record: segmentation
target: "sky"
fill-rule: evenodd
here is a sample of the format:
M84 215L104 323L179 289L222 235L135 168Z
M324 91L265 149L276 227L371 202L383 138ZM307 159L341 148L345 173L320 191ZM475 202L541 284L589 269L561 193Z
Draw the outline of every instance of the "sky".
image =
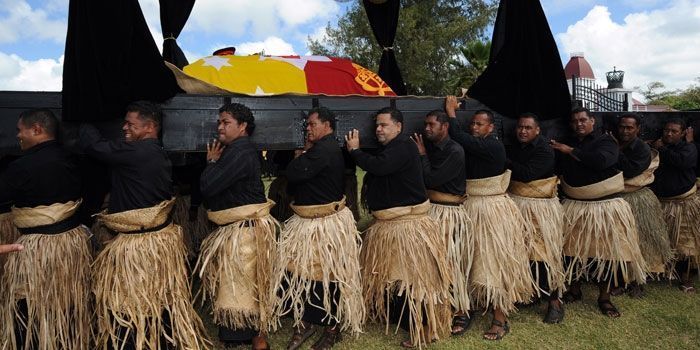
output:
M570 53L582 51L602 85L605 81L605 73L614 67L625 72L625 87L645 86L651 81L661 81L670 89L681 89L698 82L693 79L700 77L700 0L541 0L564 65L569 59ZM197 0L190 18L177 41L190 62L210 54L217 48L235 45L238 54L248 54L263 51L270 55L308 54L307 37L322 38L326 24L334 25L353 0ZM64 45L67 25L68 0L0 0L0 90L60 91ZM157 0L139 0L151 32L159 47L162 43Z

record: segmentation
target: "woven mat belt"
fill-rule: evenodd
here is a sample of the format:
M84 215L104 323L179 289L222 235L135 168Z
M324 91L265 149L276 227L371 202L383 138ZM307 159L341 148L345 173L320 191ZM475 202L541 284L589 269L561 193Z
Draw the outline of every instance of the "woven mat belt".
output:
M167 227L172 224L172 218L168 216L168 219L163 223L157 226L151 228L147 228L143 227L141 229L137 230L128 231L122 232L118 232L111 230L109 231L112 231L116 233L127 234L138 234L149 233L159 231Z
M74 215L62 221L51 224L32 227L18 228L18 231L22 234L59 234L73 229L79 226L80 222L77 216Z
M462 195L458 195L436 191L431 190L427 190L428 197L431 203L442 205L457 206L461 205L467 198L466 194Z
M299 216L305 218L318 218L334 214L339 212L345 208L346 204L346 198L344 195L341 200L325 204L315 205L295 205L294 203L290 204L291 209Z

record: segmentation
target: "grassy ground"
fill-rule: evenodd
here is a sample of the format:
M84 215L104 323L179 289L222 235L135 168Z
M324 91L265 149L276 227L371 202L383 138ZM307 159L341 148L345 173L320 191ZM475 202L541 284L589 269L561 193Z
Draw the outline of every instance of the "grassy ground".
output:
M615 297L613 301L623 314L620 319L610 319L599 312L596 304L597 288L590 285L584 285L584 301L565 306L566 315L563 323L556 325L545 324L541 321L546 307L545 303L524 308L510 316L511 332L503 340L496 342L482 340L482 334L488 327L491 316L477 314L469 331L462 336L449 338L430 345L429 349L466 349L470 348L531 349L700 349L700 294L685 294L680 292L675 284L671 285L667 282L653 282L645 286L646 295L641 299L633 299L626 296ZM407 338L407 333L392 327L388 335L384 335L384 325L366 324L364 333L357 338L346 336L344 340L335 347L339 349L400 349L399 343ZM285 318L279 331L269 336L271 349L284 349L291 334L291 322ZM211 318L202 311L211 338L216 340L216 326L211 323ZM363 230L369 223L369 216L365 212L357 227ZM319 335L314 335L302 349L308 349ZM358 179L360 183L365 173L358 168ZM216 343L216 349L225 349L220 343ZM250 346L241 346L236 349L248 349ZM265 181L266 188L270 181Z

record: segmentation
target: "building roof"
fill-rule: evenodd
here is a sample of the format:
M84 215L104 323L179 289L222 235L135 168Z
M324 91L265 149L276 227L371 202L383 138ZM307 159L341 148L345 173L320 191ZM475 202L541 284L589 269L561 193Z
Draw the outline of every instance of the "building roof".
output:
M578 77L591 79L595 79L594 74L590 65L585 59L583 53L572 53L569 61L565 67L565 73L566 79L571 79L574 75Z

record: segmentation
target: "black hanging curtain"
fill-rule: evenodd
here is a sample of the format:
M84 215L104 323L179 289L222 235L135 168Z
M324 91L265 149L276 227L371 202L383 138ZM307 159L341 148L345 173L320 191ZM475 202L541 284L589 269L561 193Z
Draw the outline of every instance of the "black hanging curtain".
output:
M102 1L88 0L71 0L69 4L69 13L63 72L63 121L101 121L123 117L126 105L135 100L149 100L161 103L181 91L172 73L164 64L163 59L151 35L137 0Z
M163 46L163 58L181 69L188 64L188 62L183 52L176 42L189 17L196 0L160 0L160 15L161 27L164 39Z
M363 3L371 27L374 35L383 50L379 65L378 74L392 89L398 95L406 95L406 88L400 72L393 48L398 23L400 4L400 0L390 0L380 3L364 0Z
M539 0L501 0L493 33L491 52L488 68L481 74L468 91L469 96L478 100L497 112L509 118L517 118L519 114L526 112L536 113L543 120L562 118L568 118L571 107L569 91L558 50Z

